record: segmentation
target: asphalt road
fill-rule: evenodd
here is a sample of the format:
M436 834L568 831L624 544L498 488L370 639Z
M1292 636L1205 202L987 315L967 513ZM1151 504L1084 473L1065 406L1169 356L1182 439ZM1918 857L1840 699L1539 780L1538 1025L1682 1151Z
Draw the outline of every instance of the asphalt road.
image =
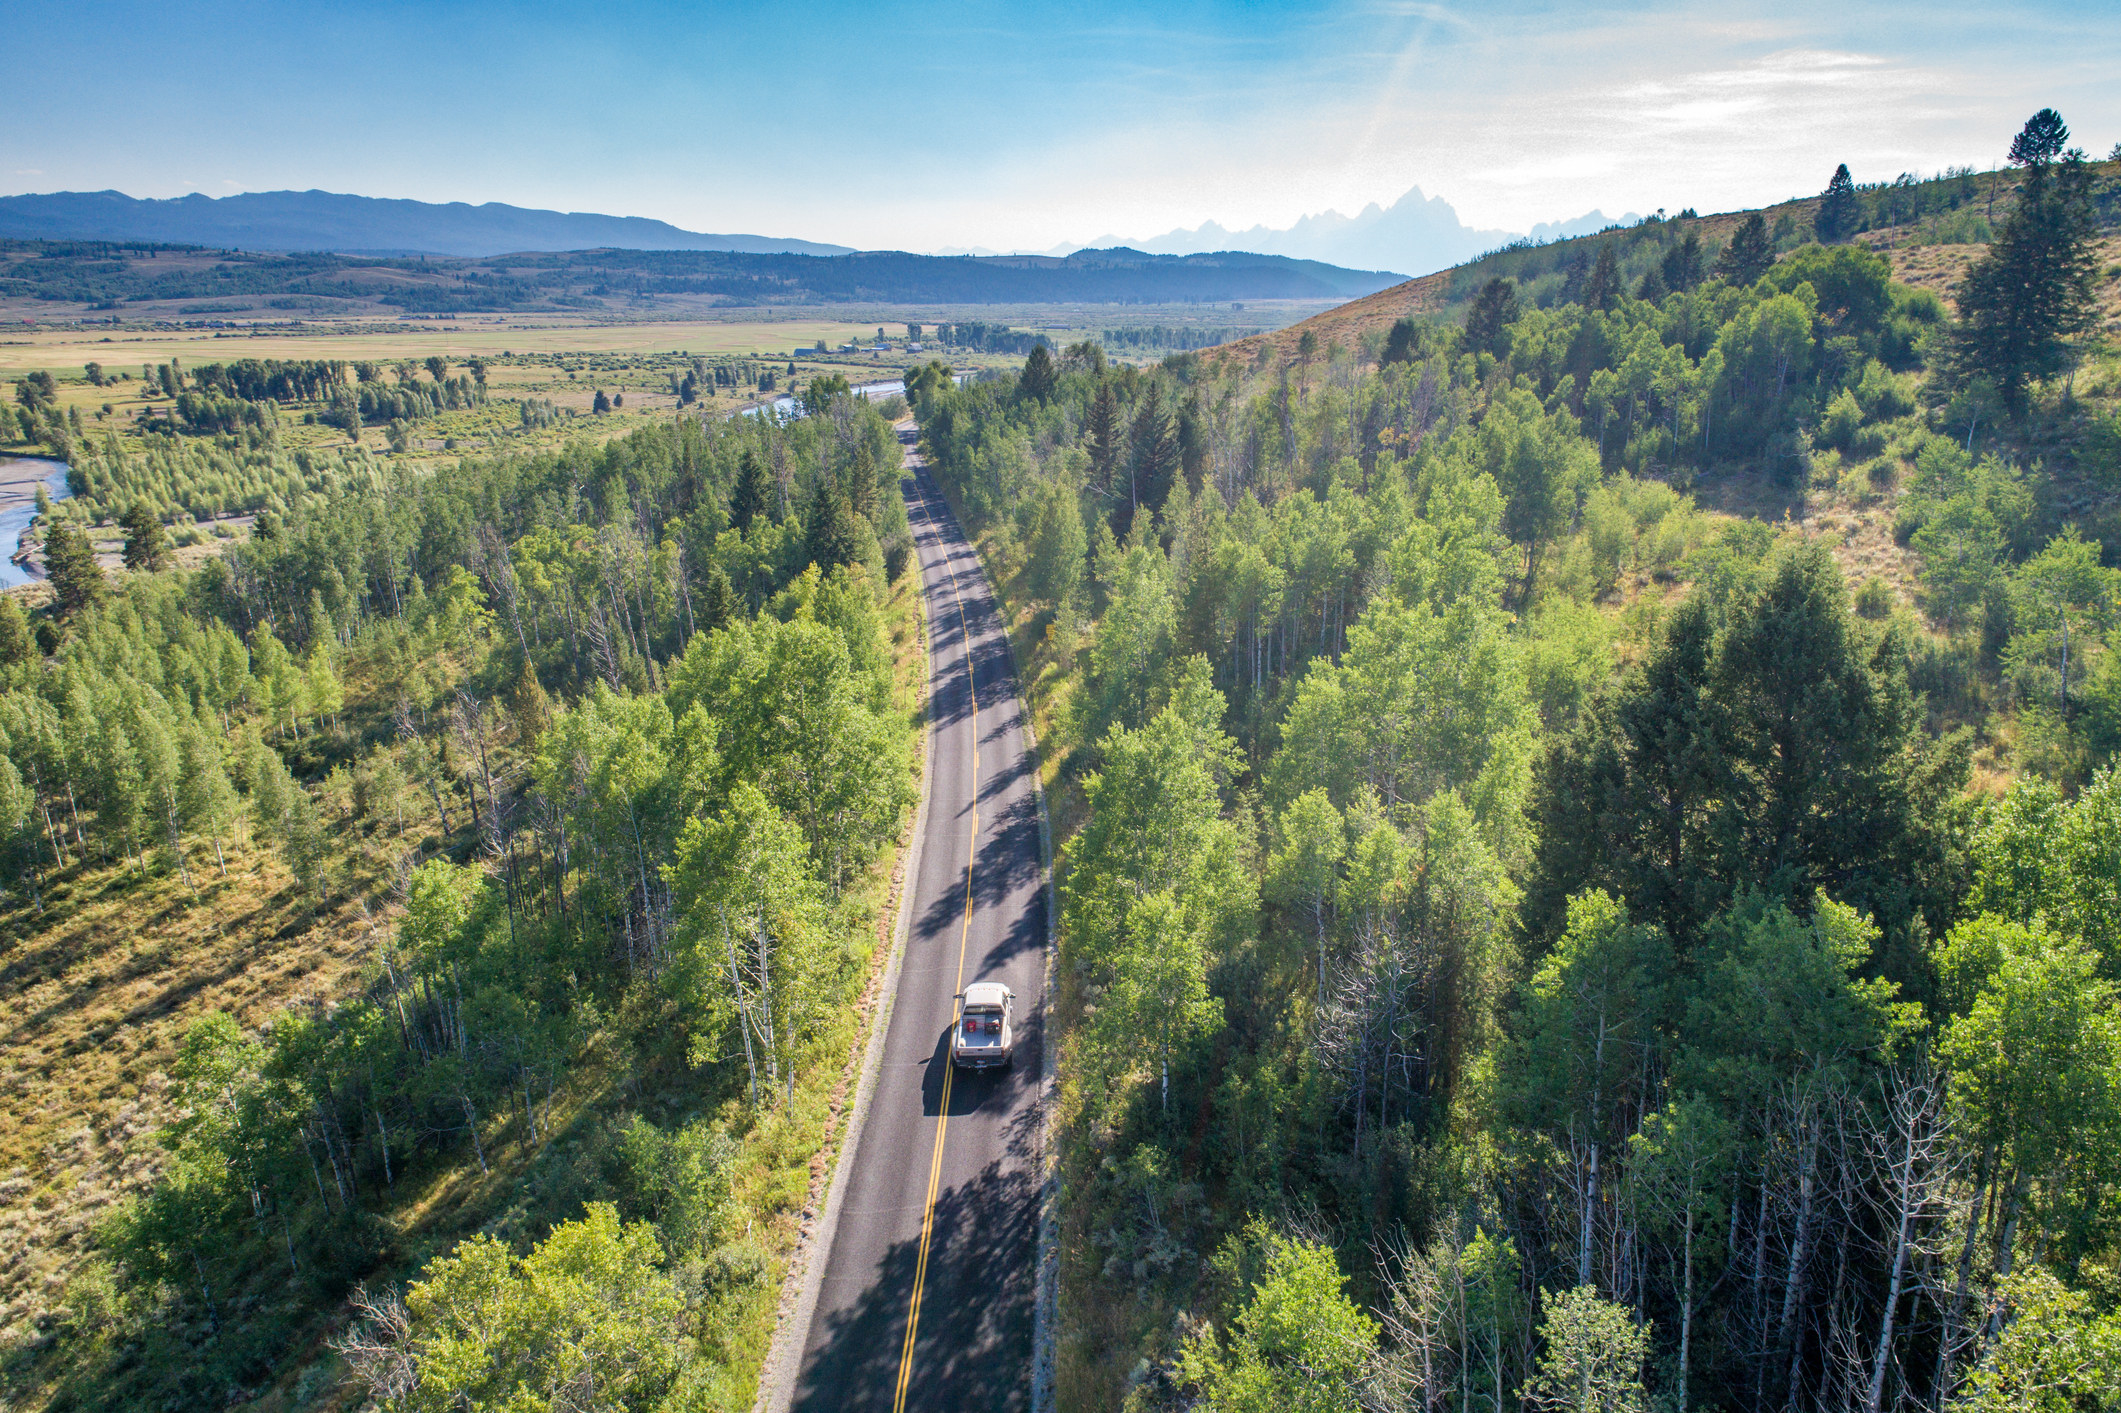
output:
M909 445L906 496L924 578L930 638L929 798L910 901L913 911L873 1097L859 1133L850 1137L850 1166L834 1229L819 1239L824 1268L802 1355L792 1407L803 1410L872 1410L893 1413L1029 1410L1036 1276L1046 903L1032 765L1002 621L976 555ZM1001 980L1015 992L1018 1033L1015 1066L1006 1071L952 1073L946 1049L958 991L979 980Z

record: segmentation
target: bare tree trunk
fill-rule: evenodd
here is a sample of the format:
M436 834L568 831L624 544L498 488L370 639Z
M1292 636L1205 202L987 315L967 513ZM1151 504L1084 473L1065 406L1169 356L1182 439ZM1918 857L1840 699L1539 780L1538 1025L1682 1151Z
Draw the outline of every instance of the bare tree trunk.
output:
M1687 1202L1683 1233L1682 1288L1681 1320L1676 1383L1677 1413L1685 1413L1688 1405L1688 1382L1690 1362L1691 1327L1694 1310L1693 1290L1694 1286L1693 1246L1696 1215L1691 1197Z
M1995 1250L1994 1271L1998 1284L2010 1274L2014 1261L2016 1225L2031 1181L2031 1174L2021 1169L2016 1175L2009 1192L1999 1230ZM1984 1333L1985 1338L1993 1339L2000 1331L2004 1317L2004 1305L1998 1302L1987 1323Z
M1953 1301L1946 1311L1933 1384L1933 1399L1940 1409L1950 1395L1960 1333L1963 1325L1982 1218L1987 1206L1988 1190L1995 1158L1994 1146L1984 1147L1966 1218L1966 1230L1958 1263Z
M474 1143L475 1153L483 1174L491 1173L484 1155L479 1132L477 1111L469 1094L460 1092L459 1098L467 1121L467 1126Z
M1801 1354L1796 1328L1799 1298L1803 1289L1803 1276L1810 1254L1817 1183L1818 1138L1814 1115L1800 1108L1794 1131L1803 1148L1800 1164L1798 1209L1788 1265L1779 1328L1789 1359L1785 1390L1787 1399L1794 1402ZM1814 1101L1809 1096L1798 1099L1807 1109Z

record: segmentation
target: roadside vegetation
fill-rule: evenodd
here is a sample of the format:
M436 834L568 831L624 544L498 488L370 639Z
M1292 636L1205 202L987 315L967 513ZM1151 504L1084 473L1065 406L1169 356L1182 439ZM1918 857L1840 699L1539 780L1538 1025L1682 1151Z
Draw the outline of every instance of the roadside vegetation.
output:
M52 523L52 601L32 616L0 601L0 781L8 1070L0 1220L9 1232L0 1349L11 1406L320 1406L376 1399L415 1406L478 1387L556 1408L585 1377L623 1406L748 1407L798 1224L839 1128L892 901L894 851L913 799L925 653L894 436L878 411L841 390L801 421L685 419L561 451L347 475L260 516L252 536L194 571L156 569L158 519L136 516L137 567L109 576L62 517Z
M2109 650L2121 533L2121 367L2096 326L2113 187L2042 113L2016 142L2007 197L1952 174L1933 204L1835 179L1802 231L1731 217L1714 240L1680 218L1490 260L1451 319L1405 315L1365 333L1346 314L1147 370L1111 366L1095 344L1030 353L1020 376L954 388L935 369L912 380L925 448L1011 604L1012 633L1047 753L1061 846L1061 1407L1230 1409L2092 1407L2113 1385L2114 1136L2121 1133L2113 880L2121 874L2121 668ZM1991 228L1947 303L1853 237L1965 223L1978 196Z

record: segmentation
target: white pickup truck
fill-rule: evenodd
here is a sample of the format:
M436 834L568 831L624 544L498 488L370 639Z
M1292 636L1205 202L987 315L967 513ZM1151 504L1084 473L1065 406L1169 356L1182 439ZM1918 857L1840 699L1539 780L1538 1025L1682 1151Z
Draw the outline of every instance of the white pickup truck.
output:
M952 1031L951 1056L954 1065L964 1069L1008 1067L1013 1064L1014 1037L1013 1020L1013 993L999 982L981 982L970 985L962 995L958 1017Z

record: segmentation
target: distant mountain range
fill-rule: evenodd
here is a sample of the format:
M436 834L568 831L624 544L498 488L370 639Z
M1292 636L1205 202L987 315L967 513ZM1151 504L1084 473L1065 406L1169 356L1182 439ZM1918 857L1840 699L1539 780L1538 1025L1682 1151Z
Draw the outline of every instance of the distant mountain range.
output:
M942 257L894 252L857 252L836 256L697 250L588 249L479 258L382 256L310 251L144 249L61 242L0 248L0 295L98 311L128 309L140 316L255 314L270 310L369 315L380 309L424 313L607 311L641 318L643 311L785 304L1213 303L1284 299L1339 302L1402 283L1399 273L1351 270L1282 256L1232 252L1161 256L1125 249L1078 251L1068 256Z
M653 219L531 209L502 204L431 203L309 190L140 200L115 191L0 196L0 238L121 240L256 251L323 251L360 255L486 258L504 254L599 249L736 252L741 254L836 256L853 253L852 247L790 238L693 232ZM1153 255L1200 255L1242 251L1358 271L1425 273L1455 265L1526 234L1538 241L1591 233L1634 215L1611 218L1596 210L1572 220L1536 225L1527 233L1468 227L1444 198L1426 196L1417 186L1389 206L1369 205L1352 217L1331 210L1304 217L1285 230L1261 226L1233 231L1213 221L1147 238L1102 237L1085 245L1070 242L1037 253L1049 256L1130 249ZM953 248L935 254L993 256L993 250Z
M1302 218L1286 230L1260 226L1234 232L1213 221L1191 229L1176 229L1156 237L1130 238L1106 235L1090 244L1103 247L1124 246L1158 254L1184 254L1220 250L1243 250L1313 260L1350 268L1404 270L1418 276L1456 265L1523 236L1542 241L1593 233L1610 225L1638 220L1634 213L1613 219L1596 210L1571 220L1537 224L1527 233L1465 226L1453 207L1441 197L1428 197L1416 186L1387 208L1372 203L1352 218L1331 210ZM989 255L992 251L973 249L937 253ZM1060 254L1077 248L1069 242L1046 253Z
M851 247L758 235L693 233L654 219L528 209L502 204L431 203L310 191L250 192L218 198L197 194L171 199L137 199L116 191L0 196L0 237L23 239L75 238L181 244L260 251L329 251L355 254L484 257L508 253L613 248L645 250L709 250L759 254L843 255Z

